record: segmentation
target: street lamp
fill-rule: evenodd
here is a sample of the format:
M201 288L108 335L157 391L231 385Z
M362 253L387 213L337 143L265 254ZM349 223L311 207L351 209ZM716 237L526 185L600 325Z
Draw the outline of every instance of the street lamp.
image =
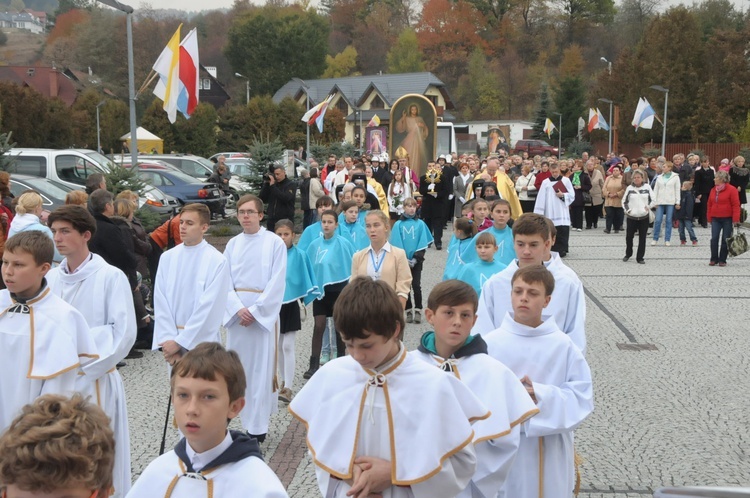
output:
M306 106L308 112L310 108L309 87L302 79L293 76L292 80L297 82L301 84L304 90L306 97ZM306 152L308 159L310 156L310 128L309 123L306 123L307 128L306 131Z
M604 102L609 104L609 118L608 150L609 153L612 153L613 149L612 138L612 129L613 125L612 120L613 105L613 101L609 99L603 98L599 98L598 101Z
M103 100L96 105L96 115L97 137L97 152L100 153L102 152L101 148L100 131L100 112L99 110L102 105L105 104L106 100ZM132 144L132 135L131 137L131 146Z
M134 9L127 5L123 4L116 0L97 0L101 3L116 9L126 14L127 39L128 51L128 79L129 101L131 144L131 164L137 164L138 149L137 136L137 123L135 102L134 73L133 50L132 18Z
M604 57L600 57L600 60L608 65L608 72L611 77L612 71L612 63L609 61Z
M561 157L561 149L562 127L562 114L558 112L554 112L552 113L559 116L558 137L558 161Z
M665 155L667 124L668 97L669 89L659 85L653 85L649 88L665 93L664 113L663 124L663 135L662 140L661 155L665 157Z
M250 93L250 89L249 78L237 72L235 74L236 78L237 77L246 79L246 104L249 104Z

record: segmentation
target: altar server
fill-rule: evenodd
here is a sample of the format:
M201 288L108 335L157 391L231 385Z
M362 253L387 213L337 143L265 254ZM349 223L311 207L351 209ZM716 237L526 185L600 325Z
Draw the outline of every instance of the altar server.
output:
M559 163L552 163L549 170L551 176L542 182L535 203L534 212L552 220L558 232L557 238L552 250L558 252L561 257L565 257L570 249L568 243L571 221L569 207L575 199L575 193L571 181L560 173L560 167Z

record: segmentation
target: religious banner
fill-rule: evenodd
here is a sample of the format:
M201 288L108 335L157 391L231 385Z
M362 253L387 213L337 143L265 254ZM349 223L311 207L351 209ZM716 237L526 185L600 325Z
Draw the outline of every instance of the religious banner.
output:
M509 126L490 125L487 134L487 147L488 151L487 155L499 154L500 150L504 150L507 155L510 149L509 148L507 137L509 133Z
M365 132L366 142L366 149L369 154L374 155L380 155L386 150L387 132L387 127L383 126L381 127L368 127Z
M391 108L390 121L391 128L389 138L390 157L394 158L408 157L408 166L420 176L425 172L427 163L435 160L436 148L437 116L436 110L431 101L422 95L416 94L408 94L397 100Z

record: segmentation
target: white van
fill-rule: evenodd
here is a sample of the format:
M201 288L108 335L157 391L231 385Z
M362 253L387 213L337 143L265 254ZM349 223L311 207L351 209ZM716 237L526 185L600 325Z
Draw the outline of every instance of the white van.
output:
M110 163L109 159L95 151L83 149L66 149L62 150L48 149L14 148L5 154L11 157L12 165L8 172L53 179L65 184L73 188L79 189L84 187L88 176L95 173L106 174Z

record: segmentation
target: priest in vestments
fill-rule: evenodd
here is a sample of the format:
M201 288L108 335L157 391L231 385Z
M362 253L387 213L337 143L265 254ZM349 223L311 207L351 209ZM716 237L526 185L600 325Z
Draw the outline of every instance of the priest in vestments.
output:
M50 214L48 223L53 233L58 250L65 258L60 265L46 274L51 291L74 307L84 316L99 353L99 359L82 367L84 375L77 380L77 389L101 407L110 419L116 442L114 476L115 497L121 498L127 494L131 484L130 441L124 385L116 365L125 358L135 342L137 327L132 289L126 275L119 269L110 265L100 256L89 251L87 243L96 229L96 222L87 209L81 206L67 205L57 209Z
M238 353L245 369L247 381L246 404L240 414L242 427L262 443L268 431L270 417L277 409L278 405L276 373L278 348L278 320L286 286L287 248L282 239L259 225L263 215L263 202L254 195L244 195L238 202L238 217L244 231L230 240L224 253L230 267L231 281L223 323L227 329L227 346Z
M490 178L486 181L493 182L497 185L499 197L508 201L511 206L511 218L515 221L522 213L522 208L515 189L515 185L508 175L504 171L500 169L500 160L496 157L490 157L487 161L485 172ZM477 175L470 185L466 190L467 195L466 199L470 200L475 197L474 182L481 179L481 175Z

